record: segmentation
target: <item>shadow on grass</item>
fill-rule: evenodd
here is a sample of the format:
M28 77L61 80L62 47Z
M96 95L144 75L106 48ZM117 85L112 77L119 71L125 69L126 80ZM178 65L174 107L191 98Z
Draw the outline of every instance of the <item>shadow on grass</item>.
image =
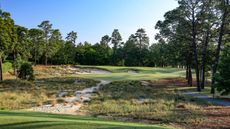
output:
M45 123L50 122L52 121L29 121L27 122L21 122L6 124L1 124L0 127L2 129L10 129L8 128L15 129L13 128L17 129L15 128L20 129L25 129L26 127L25 126L32 124L36 124L36 125L40 124L45 125Z
M10 119L7 120L13 121L23 121L21 122L10 123L4 124L0 124L0 128L3 129L32 129L30 128L36 129L40 128L51 129L98 129L120 129L118 128L127 129L154 129L154 128L158 129L162 129L164 127L146 125L142 125L134 124L123 122L119 122L106 120L95 118L90 117L78 116L65 115L65 116L53 114L44 113L28 112L20 112L4 111L0 111L0 116L4 119L0 120L1 121L7 121L5 117Z
M65 122L48 122L50 123L44 122L35 121L33 122L24 123L20 123L10 124L0 125L1 129L38 129L42 128L49 129L122 129L120 128L125 129L162 129L164 128L156 127L139 127L123 126L105 125L101 125L89 123L83 123Z
M63 115L65 116L54 114L45 113L33 112L22 112L6 111L0 111L0 117L1 115L10 116L18 116L33 117L48 118L62 119L69 120L74 120L78 119L85 120L92 120L90 121L94 120L98 121L98 119L96 118L88 117L84 117L69 115Z

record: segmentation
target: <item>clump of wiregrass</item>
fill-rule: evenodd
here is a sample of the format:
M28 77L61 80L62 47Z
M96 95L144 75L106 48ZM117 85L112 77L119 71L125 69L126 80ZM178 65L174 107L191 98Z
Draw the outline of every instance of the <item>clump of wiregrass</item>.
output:
M0 82L0 109L20 109L29 108L35 106L40 105L44 102L43 101L47 100L47 96L44 91L44 90L37 88L33 82L26 81L24 80L17 79L15 80L7 80Z
M13 92L15 91L8 91L0 94L0 109L23 109L41 105L43 102L43 101L47 100L47 96L44 93L36 91L29 91L31 92L26 91L22 92L24 91L18 92L20 91Z
M135 119L140 119L157 120L167 122L199 122L202 120L201 113L202 107L191 98L188 98L174 90L167 90L167 88L159 88L147 86L142 86L139 81L123 81L119 82L113 82L107 85L100 88L98 94L99 94L89 105L84 108L88 109L93 115L101 115L117 117L127 117Z

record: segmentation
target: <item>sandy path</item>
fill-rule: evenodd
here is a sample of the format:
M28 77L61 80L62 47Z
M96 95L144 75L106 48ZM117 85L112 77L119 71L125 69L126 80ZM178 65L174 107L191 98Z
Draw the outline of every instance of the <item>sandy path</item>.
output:
M230 102L225 100L220 99L207 96L208 95L203 95L199 93L195 92L183 92L183 94L191 96L197 98L202 99L210 103L215 104L221 106L230 106Z
M43 105L38 107L34 107L33 106L32 111L46 112L51 113L70 114L76 114L84 104L84 103L92 101L91 100L91 95L97 91L100 87L110 83L112 81L101 80L100 83L97 83L96 86L95 86L81 90L75 92L75 96L71 97L68 97L62 98L65 102L66 103L61 103L53 105L49 104L47 105Z

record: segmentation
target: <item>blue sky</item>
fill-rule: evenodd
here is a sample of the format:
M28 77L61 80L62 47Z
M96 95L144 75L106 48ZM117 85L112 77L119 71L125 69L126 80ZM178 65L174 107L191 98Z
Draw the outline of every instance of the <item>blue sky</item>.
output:
M100 41L101 37L106 34L111 35L113 29L118 29L121 34L124 42L126 41L130 34L133 34L139 28L145 28L151 42L155 42L154 40L154 36L157 31L153 28L158 20L162 20L164 13L168 11L177 7L177 0L0 0L1 8L5 11L10 12L16 24L24 26L30 28L35 28L44 20L49 20L53 24L53 28L58 29L62 32L64 38L68 32L73 31L71 30L78 32L78 37L77 42L81 42L88 41L91 43L95 43Z

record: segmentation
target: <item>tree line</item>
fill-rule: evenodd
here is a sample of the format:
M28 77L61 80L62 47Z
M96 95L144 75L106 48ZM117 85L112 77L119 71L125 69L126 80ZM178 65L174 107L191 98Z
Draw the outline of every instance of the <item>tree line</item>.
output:
M229 11L230 11L229 0L178 0L179 7L170 11L166 12L164 16L165 20L157 22L156 27L159 31L156 37L161 44L166 43L172 47L172 51L169 53L174 53L179 55L174 55L175 58L178 57L177 59L182 59L181 63L186 66L187 70L187 77L189 85L192 85L192 75L191 69L195 68L196 78L197 91L204 89L205 84L206 74L208 71L212 71L212 88L211 92L214 93L215 91L215 75L217 71L219 60L221 53L221 49L229 49L228 45L229 45L230 20L230 16Z
M33 63L33 65L42 64L46 65L67 64L95 65L106 65L129 66L159 66L162 64L157 62L158 60L152 59L153 55L160 52L156 52L155 45L149 46L149 38L146 33L145 29L141 28L136 31L136 33L130 35L129 39L125 42L122 41L122 37L118 29L114 29L111 35L104 35L98 43L90 43L86 41L84 42L76 43L77 37L77 32L72 31L68 33L64 40L59 29L54 29L49 21L42 21L41 24L34 28L29 29L25 27L21 26L15 24L13 20L10 16L10 13L1 11L1 30L4 32L0 34L1 52L1 61L12 60L14 69L14 74L16 74L18 65L23 61L29 61Z
M229 39L230 27L229 23L230 19L229 12L229 0L178 0L178 7L165 13L164 16L164 20L158 21L154 28L160 31L154 37L159 42L151 44L144 28L137 29L135 33L130 35L127 41L123 41L122 37L118 29L114 29L111 35L104 35L98 43L90 43L86 41L82 43L76 43L77 37L77 32L70 31L64 39L58 29L54 29L48 20L43 22L35 28L29 29L23 26L15 25L14 20L10 17L10 13L0 10L0 80L2 80L2 62L6 60L13 60L14 72L16 76L18 65L24 60L32 62L34 65L39 64L70 64L93 65L106 65L129 66L140 66L161 67L165 67L169 66L186 68L186 78L188 82L188 85L193 85L193 80L192 69L195 69L196 81L197 90L200 91L204 88L207 77L210 70L212 75L212 93L215 93L215 76L218 71L218 66L220 58L223 55L221 50L229 50Z

